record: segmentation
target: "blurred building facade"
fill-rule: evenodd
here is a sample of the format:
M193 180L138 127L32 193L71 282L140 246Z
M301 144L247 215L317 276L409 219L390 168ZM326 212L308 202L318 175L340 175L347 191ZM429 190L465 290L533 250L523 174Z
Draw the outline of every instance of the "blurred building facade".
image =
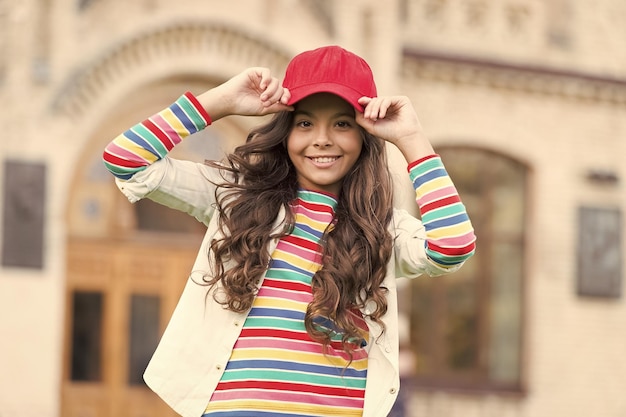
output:
M591 3L572 0L235 0L180 0L174 3L160 0L0 0L0 94L3 131L0 141L2 222L0 228L0 417L164 416L173 415L141 382L141 372L177 300L203 232L198 224L147 202L131 205L123 199L99 160L104 145L124 129L164 107L186 91L199 93L250 66L267 66L280 75L293 54L325 44L339 44L365 57L374 69L380 94L409 95L436 150L441 153L470 213L479 238L477 255L459 272L444 278L402 281L400 308L405 328L401 354L404 383L395 416L454 417L620 417L626 415L626 304L623 291L626 125L626 5L618 0L601 0ZM259 120L232 118L218 122L176 151L179 157L195 159L214 158L244 140L246 131ZM397 205L409 207L411 198L402 158L390 148L392 167L398 181Z

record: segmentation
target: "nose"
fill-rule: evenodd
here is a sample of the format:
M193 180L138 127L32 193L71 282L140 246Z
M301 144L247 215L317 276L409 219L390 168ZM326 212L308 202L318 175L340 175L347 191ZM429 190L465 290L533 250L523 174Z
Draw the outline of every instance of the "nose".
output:
M332 145L332 141L331 136L327 130L325 129L320 129L314 139L313 146L321 148L328 147Z

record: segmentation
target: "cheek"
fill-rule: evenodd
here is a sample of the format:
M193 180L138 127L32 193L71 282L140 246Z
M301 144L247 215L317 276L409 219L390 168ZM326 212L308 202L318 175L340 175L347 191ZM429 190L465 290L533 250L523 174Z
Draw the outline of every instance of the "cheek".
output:
M357 155L357 158L363 151L364 143L363 145L363 140L360 136L354 140L353 143L352 148L353 148L352 152Z
M299 155L301 151L298 140L296 137L292 137L292 135L290 135L285 142L284 145L287 151L289 158L293 164L295 158Z
M353 162L352 166L356 165L360 158L363 153L367 152L365 148L364 142L363 138L359 136L358 140L354 142L352 154L353 154Z
M357 143L356 143L350 148L349 170L353 170L359 162L360 159L365 150L364 150L361 142Z
M293 151L294 143L294 141L291 134L290 134L284 143L284 145L288 152L290 156Z

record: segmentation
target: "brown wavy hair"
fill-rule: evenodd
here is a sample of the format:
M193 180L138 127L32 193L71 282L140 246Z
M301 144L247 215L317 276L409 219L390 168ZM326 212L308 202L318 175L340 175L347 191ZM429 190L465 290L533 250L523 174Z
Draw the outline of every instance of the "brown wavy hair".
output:
M288 155L286 145L293 123L293 112L279 112L267 123L251 131L245 143L238 147L221 162L210 161L206 163L232 175L223 175L224 182L218 185L216 197L220 231L224 237L211 241L211 255L216 267L214 276L206 279L206 284L213 287L220 282L225 297L212 293L215 300L234 312L244 312L251 308L260 280L269 265L270 257L267 248L272 239L288 235L296 222L288 204L297 197L298 184L296 171ZM371 135L359 127L363 140L362 152L351 171L344 177L335 212L335 226L324 233L322 240L322 268L313 275L312 282L313 300L308 306L305 316L305 326L310 336L326 345L330 344L331 335L314 324L314 319L321 316L331 319L342 332L342 347L347 352L354 350L350 341L362 339L351 310L369 304L374 307L368 316L385 330L381 318L387 312L386 289L382 286L392 249L392 238L387 228L392 218L393 189L387 163L384 141ZM286 214L286 227L272 231L278 212L282 206Z

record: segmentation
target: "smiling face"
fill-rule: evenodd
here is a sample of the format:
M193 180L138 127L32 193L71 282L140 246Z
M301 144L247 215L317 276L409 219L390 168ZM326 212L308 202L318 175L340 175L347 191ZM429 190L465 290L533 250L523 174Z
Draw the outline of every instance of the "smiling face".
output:
M298 102L295 106L292 128L287 140L287 148L289 156L297 172L299 185L306 189L322 191L338 195L341 188L342 180L351 169L359 158L363 144L360 128L355 120L355 111L353 107L338 96L327 93L318 93L305 98Z

